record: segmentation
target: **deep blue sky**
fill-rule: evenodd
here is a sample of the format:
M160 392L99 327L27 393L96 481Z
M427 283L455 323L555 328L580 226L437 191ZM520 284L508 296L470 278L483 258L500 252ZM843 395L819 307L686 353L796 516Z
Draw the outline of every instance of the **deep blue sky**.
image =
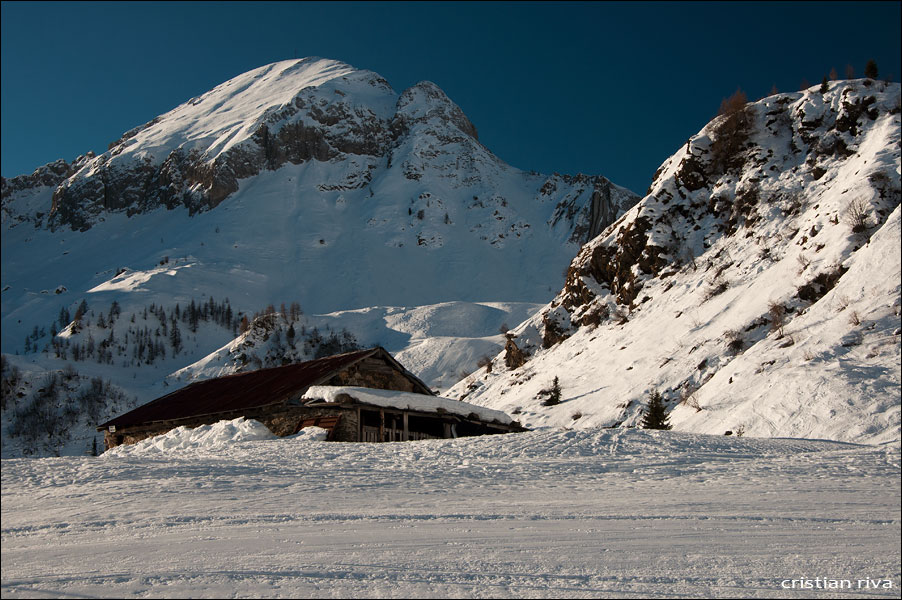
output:
M476 124L482 143L512 166L543 172L600 174L643 194L658 166L715 115L722 99L741 87L752 100L766 95L774 84L781 91L797 90L804 79L814 85L834 67L841 77L850 63L861 77L868 58L876 59L881 75L900 80L900 3L776 3L560 3L358 3L174 2L30 3L2 2L2 175L10 178L62 157L68 161L89 150L100 153L123 133L238 74L276 60L309 56L333 58L383 75L398 93L422 79L436 82Z

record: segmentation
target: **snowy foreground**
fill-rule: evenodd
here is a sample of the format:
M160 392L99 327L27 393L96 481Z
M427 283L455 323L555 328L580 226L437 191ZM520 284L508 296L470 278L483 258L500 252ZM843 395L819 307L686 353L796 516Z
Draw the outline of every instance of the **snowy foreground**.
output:
M801 439L760 439L621 429L552 430L464 439L377 444L328 443L304 438L273 439L254 422L237 420L193 432L183 430L96 458L7 459L2 462L2 597L886 597L900 597L900 444L869 446Z

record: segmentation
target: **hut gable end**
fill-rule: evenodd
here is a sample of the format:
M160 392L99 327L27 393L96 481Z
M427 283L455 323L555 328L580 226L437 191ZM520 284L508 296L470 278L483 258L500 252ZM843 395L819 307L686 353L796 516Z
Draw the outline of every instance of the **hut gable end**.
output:
M333 386L351 386L367 388L408 392L431 393L425 386L418 386L416 381L410 377L408 373L394 361L388 359L387 355L376 354L365 358L333 375L326 383Z

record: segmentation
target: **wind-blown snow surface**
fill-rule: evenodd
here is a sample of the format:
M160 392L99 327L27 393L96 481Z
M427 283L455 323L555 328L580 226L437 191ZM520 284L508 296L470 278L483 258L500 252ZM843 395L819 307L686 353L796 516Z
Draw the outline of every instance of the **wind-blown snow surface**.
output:
M808 440L756 439L633 430L543 431L452 440L375 444L347 444L285 439L220 443L233 434L222 432L188 448L148 444L144 451L109 452L99 458L7 459L2 465L2 597L338 597L898 597L900 588L900 446L877 447ZM851 580L842 592L783 589L790 580ZM888 580L892 588L858 589L858 580Z
M803 437L874 443L900 439L902 383L900 324L902 300L902 230L900 226L900 85L861 81L832 82L828 93L817 90L772 96L748 105L748 140L726 159L741 166L725 169L717 164L725 117L713 121L662 166L649 194L620 220L584 247L572 264L564 290L535 316L512 330L514 344L529 357L526 363L511 369L505 352L495 358L490 372L478 371L444 394L508 412L527 426L595 427L638 424L650 393L658 390L671 407L671 423L676 430L721 434L730 431L756 436ZM542 392L558 376L564 401L555 406L542 406ZM856 202L867 225L856 228L851 216Z
M176 147L188 152L194 149L202 151L210 158L215 158L251 136L275 107L285 107L292 103L300 90L322 86L335 79L355 74L355 69L333 59L283 61L258 68L238 76L160 116L151 124L140 129L123 141L124 148L114 157L123 163L135 154L141 157L161 153L156 158L164 158ZM367 86L359 85L355 90L358 94L368 91ZM390 113L392 106L390 102L383 102L383 110Z

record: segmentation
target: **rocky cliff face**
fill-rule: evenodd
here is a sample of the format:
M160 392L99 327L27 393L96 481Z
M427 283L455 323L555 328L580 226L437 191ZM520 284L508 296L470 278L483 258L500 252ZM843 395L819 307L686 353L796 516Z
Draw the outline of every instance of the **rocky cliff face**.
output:
M527 424L627 426L638 423L649 393L658 390L670 401L676 426L715 434L738 429L756 435L797 435L855 440L884 440L899 435L899 323L900 85L858 80L832 82L824 94L816 87L800 93L775 95L734 109L714 120L660 167L645 199L583 247L569 267L563 289L538 315L512 331L506 351L494 359L489 372L469 377L449 393L470 401L526 415ZM570 402L554 407L541 406L542 389L558 374Z

